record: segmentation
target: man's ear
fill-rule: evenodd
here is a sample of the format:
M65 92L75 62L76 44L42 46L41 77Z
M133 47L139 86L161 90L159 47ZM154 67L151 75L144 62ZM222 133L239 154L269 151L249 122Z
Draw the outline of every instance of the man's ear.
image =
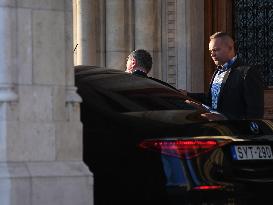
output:
M131 61L132 67L135 67L137 64L137 60L134 58L132 58Z

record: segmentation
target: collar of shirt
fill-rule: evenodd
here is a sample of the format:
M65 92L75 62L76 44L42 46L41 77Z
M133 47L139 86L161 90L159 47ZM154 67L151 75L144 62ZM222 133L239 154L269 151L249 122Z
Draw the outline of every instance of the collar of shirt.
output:
M222 66L218 66L218 68L217 68L220 72L224 72L224 71L228 70L235 61L237 59L237 55L235 56L227 62Z
M147 77L147 73L145 71L137 69L138 70L135 70L131 73L133 74Z
M132 72L139 71L143 72L147 74L146 70L144 68L140 67L136 67L132 70L134 71Z

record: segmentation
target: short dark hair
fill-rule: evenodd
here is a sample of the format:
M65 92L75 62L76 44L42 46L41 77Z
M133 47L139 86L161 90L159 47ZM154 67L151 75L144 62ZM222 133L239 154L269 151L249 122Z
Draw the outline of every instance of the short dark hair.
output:
M228 33L221 31L219 32L217 32L211 35L210 38L210 39L221 38L231 38L232 40L232 38Z
M210 40L218 38L224 39L222 40L227 44L232 46L235 50L235 51L237 50L236 47L234 40L228 33L221 31L219 32L217 32L210 36Z
M136 59L137 63L138 66L143 68L146 69L147 73L151 70L152 66L152 58L149 52L143 49L139 49L132 51L129 56L130 57L132 57Z

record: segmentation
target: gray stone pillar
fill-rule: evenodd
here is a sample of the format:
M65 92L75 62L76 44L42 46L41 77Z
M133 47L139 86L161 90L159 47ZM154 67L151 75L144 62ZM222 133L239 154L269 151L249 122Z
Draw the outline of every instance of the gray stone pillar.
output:
M155 14L156 14L154 8L154 1L141 0L137 0L136 2L135 0L135 47L137 48L141 48L153 51L154 43L154 33L157 25L154 24Z
M126 6L128 2L121 0L108 0L105 2L106 10L106 39L105 43L106 49L106 66L109 68L121 69L123 67L125 71L125 63L128 52L126 46L128 43L128 30L126 30L127 26L127 18L125 11L127 8Z
M138 0L134 2L135 6L135 49L144 49L150 52L153 58L153 64L152 71L148 74L161 79L161 41L161 30L158 29L161 28L161 1L156 0L150 1L152 0Z
M96 16L95 6L96 0L73 0L73 6L74 14L73 18L74 30L74 61L75 65L96 65L96 47L97 41L95 33L96 33L96 24L95 22Z
M79 105L80 99L75 91L73 76L72 15L72 0L50 0L46 1L40 0L5 0L0 2L0 40L3 50L0 54L1 63L0 70L0 205L76 205L83 205L92 204L93 184L93 178L87 167L82 161L82 131L79 116Z
M176 4L177 12L177 29L176 33L177 37L177 88L195 92L204 92L204 84L201 82L204 82L204 20L204 2L197 0L177 0L177 6Z
M204 2L197 0L165 0L163 4L163 11L162 18L163 22L162 27L162 36L163 58L162 62L163 72L163 80L166 81L179 89L182 89L194 92L202 92L204 87L203 83L199 83L204 81L203 69L204 61L204 20Z

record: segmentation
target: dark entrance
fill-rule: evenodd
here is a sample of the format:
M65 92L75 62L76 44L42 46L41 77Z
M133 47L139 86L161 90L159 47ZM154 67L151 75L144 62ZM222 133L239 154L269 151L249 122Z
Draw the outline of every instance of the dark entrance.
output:
M273 86L273 0L234 0L233 5L233 31L236 42L238 49L238 56L245 60L248 63L254 65L261 65L261 71L263 75L264 83L265 87Z

